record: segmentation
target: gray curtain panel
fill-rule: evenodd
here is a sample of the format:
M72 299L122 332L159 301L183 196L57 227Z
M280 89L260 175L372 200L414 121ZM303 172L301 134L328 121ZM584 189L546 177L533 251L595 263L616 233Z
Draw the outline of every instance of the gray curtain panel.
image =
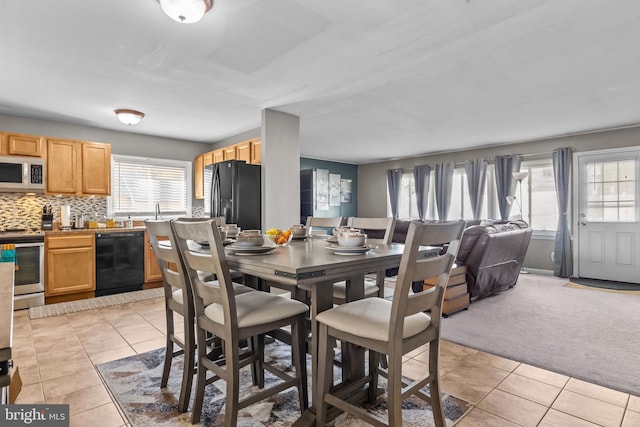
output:
M447 219L450 206L454 168L454 163L450 162L437 164L435 168L435 195L437 211L439 220L443 221Z
M514 197L516 186L516 181L511 174L514 172L518 172L520 169L521 160L518 155L506 155L504 156L497 156L495 159L495 175L498 204L500 215L502 220L507 220L509 217L512 205L508 203L507 198L509 196Z
M476 159L466 163L465 168L472 211L473 215L473 219L481 219L484 198L486 187L487 161L484 159Z
M421 165L413 167L413 173L415 185L415 189L417 208L419 218L422 222L426 216L428 201L428 196L431 167L427 165Z
M554 275L560 277L566 278L572 275L571 237L569 230L569 223L568 212L572 156L572 148L565 147L553 150L553 166L559 216L555 238L554 251Z
M399 168L400 169L391 169L386 171L387 177L387 181L391 208L393 217L398 219L398 209L400 190L401 180L403 172L403 169Z

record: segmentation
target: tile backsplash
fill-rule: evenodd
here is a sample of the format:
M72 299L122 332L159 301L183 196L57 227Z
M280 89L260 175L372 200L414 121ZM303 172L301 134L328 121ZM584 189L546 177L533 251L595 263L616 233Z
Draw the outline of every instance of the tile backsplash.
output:
M51 205L54 217L54 221L60 221L60 207L64 205L70 205L72 219L77 214L85 214L85 219L89 218L91 214L96 214L102 219L107 213L107 206L106 197L85 197L63 196L35 195L29 195L18 193L0 193L0 229L13 228L41 228L41 221L42 209L44 205Z
M40 229L43 205L51 205L55 223L60 221L60 207L69 204L72 218L77 214L85 214L85 221L89 221L94 213L101 219L107 215L107 198L98 196L90 197L35 195L28 195L21 193L0 193L0 231L9 228ZM191 217L205 217L202 200L197 200L193 202Z

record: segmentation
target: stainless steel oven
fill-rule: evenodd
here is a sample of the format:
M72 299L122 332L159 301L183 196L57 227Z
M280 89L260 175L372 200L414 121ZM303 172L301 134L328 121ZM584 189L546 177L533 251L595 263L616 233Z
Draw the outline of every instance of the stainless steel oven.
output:
M8 232L0 233L0 243L5 244L15 244L15 262L17 267L14 276L14 309L17 310L37 306L44 305L45 301L44 294L45 287L44 276L44 237L40 232L20 231L18 232Z

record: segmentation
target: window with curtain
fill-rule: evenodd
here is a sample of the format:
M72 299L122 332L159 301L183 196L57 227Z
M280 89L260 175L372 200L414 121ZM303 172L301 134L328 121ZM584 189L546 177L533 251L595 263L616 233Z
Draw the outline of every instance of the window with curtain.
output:
M130 156L112 155L112 195L109 199L109 207L110 215L117 217L153 217L155 213L155 204L159 203L161 212L164 217L186 216L191 214L191 162Z
M399 218L406 219L413 219L418 218L417 206L415 190L415 181L412 172L407 172L402 175L399 198L398 214ZM391 210L389 205L388 211L388 215L391 216Z
M549 232L555 232L558 220L558 213L552 161L550 160L539 161L523 162L520 169L522 171L528 171L528 176L522 182L522 211L523 219L529 223L530 227L536 231ZM520 212L517 203L512 209L511 214L515 215ZM520 198L520 188L516 187L516 198Z

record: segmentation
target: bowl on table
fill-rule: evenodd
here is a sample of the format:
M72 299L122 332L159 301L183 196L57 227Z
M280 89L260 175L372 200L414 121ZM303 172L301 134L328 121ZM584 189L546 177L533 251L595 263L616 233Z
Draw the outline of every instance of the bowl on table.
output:
M349 233L345 234L341 234L337 236L339 246L350 247L364 247L367 241L367 235L359 233Z
M227 224L223 227L226 227L227 231L227 237L230 238L234 238L241 232L241 228L236 225L237 224Z
M305 226L301 224L295 224L290 228L293 238L303 238L307 236L307 230Z
M260 234L245 234L243 231L236 236L236 240L235 245L241 247L253 247L262 246L264 243L264 235Z

